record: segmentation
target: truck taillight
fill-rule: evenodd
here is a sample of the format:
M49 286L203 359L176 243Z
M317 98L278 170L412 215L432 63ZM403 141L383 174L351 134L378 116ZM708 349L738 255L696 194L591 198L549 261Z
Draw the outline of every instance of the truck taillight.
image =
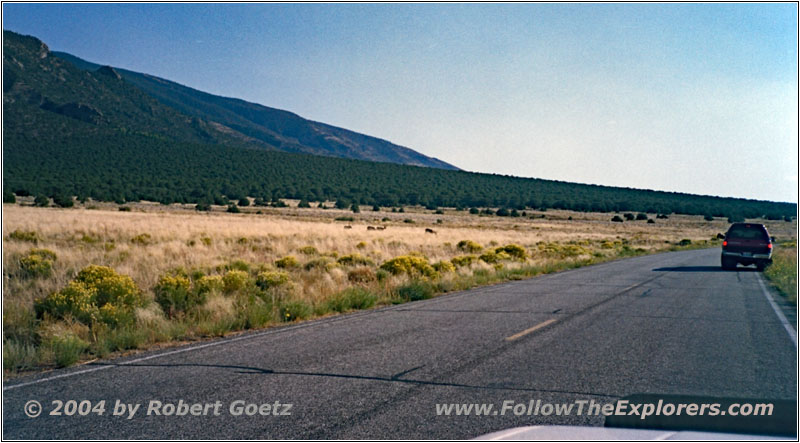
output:
M722 245L723 247L727 246L728 243L726 239L725 241L723 241Z
M770 243L768 243L767 246L768 249L772 249L773 247L774 246Z

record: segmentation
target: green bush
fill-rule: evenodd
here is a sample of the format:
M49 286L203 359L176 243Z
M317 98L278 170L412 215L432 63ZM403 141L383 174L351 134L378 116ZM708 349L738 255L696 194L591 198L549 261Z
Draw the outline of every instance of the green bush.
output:
M337 259L337 263L343 266L371 265L374 263L371 260L357 253L345 255Z
M429 284L417 281L397 288L393 291L396 297L403 301L413 301L427 299L432 297L434 293L433 287Z
M53 197L54 204L60 207L65 208L74 207L74 202L71 196L61 195L63 194L58 194Z
M9 191L4 191L3 194L3 203L16 203L16 197L14 193Z
M250 263L244 260L238 259L228 263L222 268L226 271L231 270L237 270L246 272L246 273L250 271L251 267ZM219 271L219 266L218 269Z
M241 212L238 206L234 204L230 204L232 205L228 205L226 212L231 213L239 213Z
M379 282L383 282L390 276L389 272L383 269L378 269L375 273L376 278Z
M464 267L469 266L477 261L478 257L475 255L464 255L460 256L456 256L451 259L451 263L457 267Z
M479 244L470 240L462 240L457 243L457 248L462 251L470 253L476 253L482 250L484 248Z
M104 323L113 326L131 323L134 319L134 308L145 305L145 300L141 291L129 276L117 274L113 269L104 266L90 265L79 272L77 276L64 288L35 303L36 315L41 316L46 313L55 318L63 318L68 315L89 326L96 322Z
M405 255L396 257L382 264L381 268L395 275L402 274L406 274L412 276L424 276L432 278L436 277L437 273L425 258L411 255Z
M13 372L29 369L36 366L39 359L36 347L32 344L8 340L3 338L3 370Z
M689 239L681 239L678 244L681 246L686 246L691 245L692 241Z
M288 272L278 271L265 271L258 274L256 278L256 285L260 288L264 290L271 288L278 287L284 285L288 283L290 279Z
M68 335L63 337L53 337L43 344L45 348L49 348L53 352L55 363L57 367L66 367L75 364L80 358L84 351L88 350L89 343L75 336Z
M610 220L613 222L624 222L624 221L620 216L616 215Z
M318 269L326 270L336 266L334 259L330 257L318 257L320 258L313 259L304 264L304 269L307 271Z
M141 245L147 245L152 243L152 239L151 235L146 233L142 233L133 237L130 242L136 244Z
M239 270L230 270L224 274L223 278L223 282L224 292L231 293L240 290L244 288L248 285L249 281L249 276L247 272Z
M319 255L319 251L313 246L305 246L298 249L298 252L302 253L302 254L311 256L312 255Z
M377 302L377 296L366 289L360 288L349 288L332 296L326 303L326 307L330 310L336 312L345 312L351 310L358 310L370 308Z
M13 240L30 242L36 244L40 239L38 235L35 231L27 231L15 230L8 235L9 239Z
M279 306L279 313L281 321L288 322L306 318L310 316L312 312L311 308L307 303L300 301L286 301Z
M34 202L35 206L40 207L45 207L49 206L49 198L43 195L37 195L34 200Z

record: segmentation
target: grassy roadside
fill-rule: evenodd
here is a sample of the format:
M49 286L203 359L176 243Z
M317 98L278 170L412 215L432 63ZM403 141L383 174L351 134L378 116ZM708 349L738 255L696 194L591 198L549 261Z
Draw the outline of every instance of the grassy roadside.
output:
M375 211L365 208L358 214L342 210L284 208L273 214L208 214L179 208L143 205L127 212L115 206L104 210L37 208L19 205L3 205L3 367L6 376L64 366L141 349L166 346L353 311L423 299L446 293L633 256L672 250L719 246L718 234L725 231L728 222L674 214L667 219L612 222L610 214L539 210L520 217L482 216L452 209L434 211L419 207ZM769 230L784 239L794 238L793 224L777 221Z
M784 296L789 303L796 305L798 289L797 282L797 245L796 241L780 242L773 254L773 261L772 265L768 267L764 274L772 285Z
M241 262L233 263L223 274L203 276L197 269L190 272L179 270L162 277L155 289L155 301L144 300L127 314L123 308L113 312L86 312L61 304L67 313L58 317L52 315L55 311L37 306L35 310L6 309L3 316L5 330L3 359L5 376L72 365L82 361L110 357L129 350L146 349L159 345L206 339L248 330L259 329L353 311L425 299L446 293L551 273L624 258L658 252L708 247L711 242L702 244L667 245L659 250L635 249L625 246L586 258L569 247L565 249L551 244L551 259L532 261L525 251L525 259L498 259L489 267L484 260L494 261L484 253L465 269L448 268L439 261L433 273L426 272L426 262L417 262L421 270L406 270L408 279L392 279L391 266L382 266L374 273L384 277L369 277L316 303L309 303L292 296L288 273ZM111 288L111 292L131 290L131 297L137 293L126 277L108 268L83 269L76 277L88 292ZM86 282L107 273L98 289L87 288ZM370 267L357 267L350 272L356 275L371 275ZM62 289L70 304L80 304L75 295Z

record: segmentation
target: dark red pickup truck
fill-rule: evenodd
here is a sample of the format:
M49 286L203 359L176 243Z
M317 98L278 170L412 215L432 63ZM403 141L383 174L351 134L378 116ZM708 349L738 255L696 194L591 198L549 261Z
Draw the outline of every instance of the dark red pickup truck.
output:
M723 269L735 269L737 264L748 265L755 264L758 270L763 271L772 261L771 255L773 248L772 240L763 224L747 223L733 223L726 233L722 248L721 265Z

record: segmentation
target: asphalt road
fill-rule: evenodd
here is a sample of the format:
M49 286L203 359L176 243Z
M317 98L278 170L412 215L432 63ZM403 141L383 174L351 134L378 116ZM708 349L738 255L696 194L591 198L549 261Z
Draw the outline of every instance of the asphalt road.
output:
M436 403L493 403L498 408L508 399L516 403L591 400L605 403L633 393L651 393L795 399L797 388L797 346L765 296L758 274L752 268L724 273L719 267L719 250L698 250L639 257L443 296L438 298L292 326L64 370L3 383L3 438L8 439L118 438L359 439L462 439L516 426L536 424L603 425L603 416L544 416L538 415L436 416ZM147 409L153 399L165 403L211 403L205 416L147 416ZM255 404L291 404L288 415L232 416L229 407L236 399ZM106 401L104 414L50 416L55 401ZM112 415L117 402L142 405L132 418ZM23 407L31 400L40 401L43 411L36 419L25 416ZM213 403L220 402L219 415L213 415Z

